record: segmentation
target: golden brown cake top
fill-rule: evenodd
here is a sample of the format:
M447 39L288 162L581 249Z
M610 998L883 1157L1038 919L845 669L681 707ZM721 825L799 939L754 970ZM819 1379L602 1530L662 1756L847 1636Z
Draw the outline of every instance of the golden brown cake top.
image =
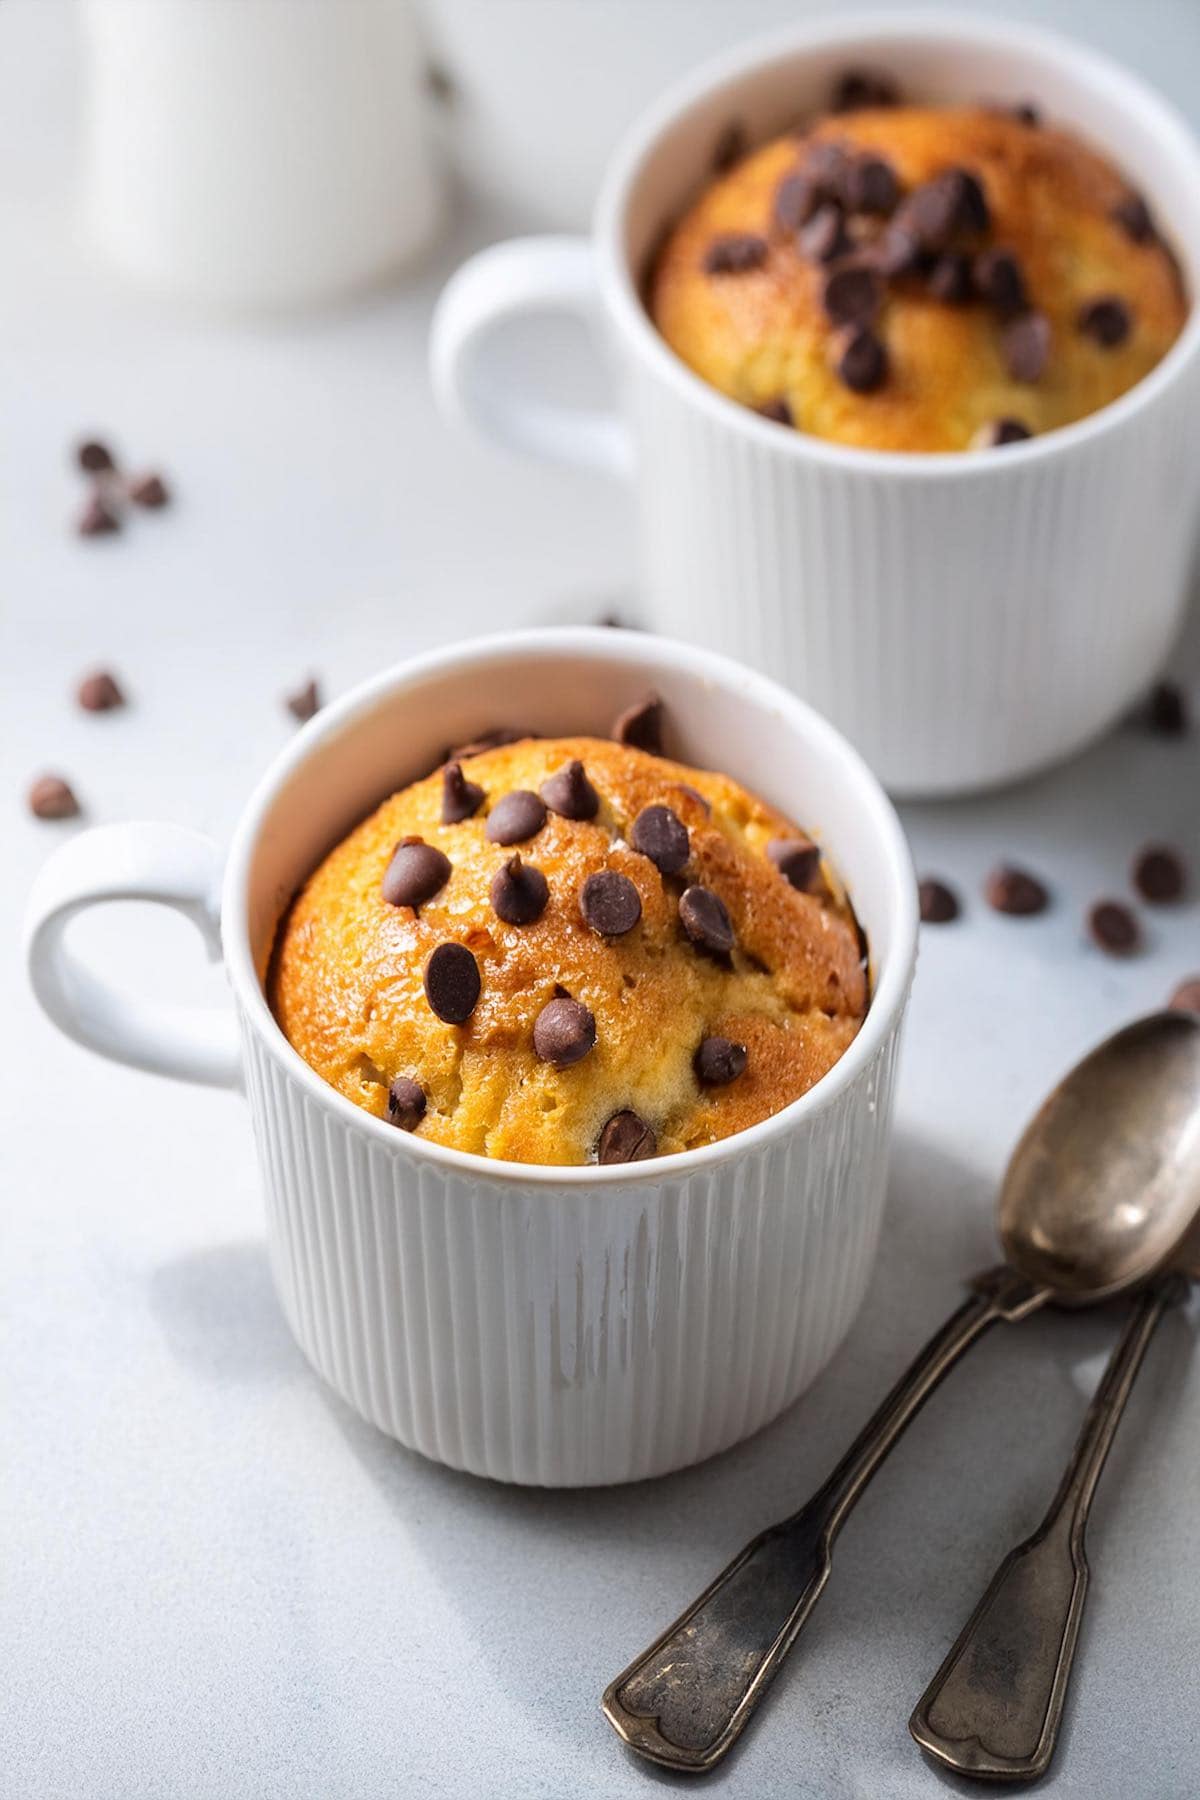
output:
M307 882L280 927L269 983L271 1005L288 1040L316 1071L356 1105L439 1143L487 1156L546 1165L626 1161L707 1144L764 1119L802 1094L830 1068L854 1037L866 1008L867 984L857 926L833 872L797 826L724 775L689 768L629 744L584 738L517 741L465 756L391 797L334 849Z
M780 136L714 179L666 239L650 276L649 309L665 340L695 372L723 393L801 431L847 445L906 451L948 451L992 447L1067 425L1112 402L1151 371L1177 338L1188 312L1177 267L1145 204L1105 158L1070 134L1019 109L875 104L824 117L801 135Z

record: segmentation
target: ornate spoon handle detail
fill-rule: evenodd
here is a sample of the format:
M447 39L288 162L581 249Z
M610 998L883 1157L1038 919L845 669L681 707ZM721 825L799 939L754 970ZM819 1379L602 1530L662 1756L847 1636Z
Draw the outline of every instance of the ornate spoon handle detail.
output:
M713 1767L736 1741L805 1624L830 1575L833 1540L857 1499L917 1411L970 1345L996 1320L1022 1318L1049 1296L1007 1268L992 1273L919 1354L818 1491L799 1512L755 1537L675 1623L607 1687L602 1702L606 1717L627 1745L654 1761L677 1770L699 1772Z
M1133 1311L1089 1407L1069 1465L1045 1518L1032 1536L1008 1554L913 1713L908 1727L917 1743L941 1763L961 1774L986 1779L1032 1779L1044 1774L1053 1756L1070 1676L1089 1577L1085 1538L1091 1503L1115 1433L1150 1340L1165 1311L1186 1291L1186 1280L1173 1275L1146 1292Z

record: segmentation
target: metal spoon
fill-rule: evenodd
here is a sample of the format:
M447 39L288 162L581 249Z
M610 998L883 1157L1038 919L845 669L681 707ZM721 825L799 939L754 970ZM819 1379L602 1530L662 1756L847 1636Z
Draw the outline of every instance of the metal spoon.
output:
M820 1488L800 1511L754 1538L689 1608L604 1691L602 1710L621 1738L638 1753L675 1770L698 1772L713 1768L736 1741L807 1621L829 1577L835 1537L877 1469L918 1410L963 1353L993 1322L1021 1320L1052 1299L1086 1305L1134 1287L1168 1263L1200 1206L1200 1017L1169 1011L1150 1016L1113 1035L1073 1069L1043 1104L1013 1153L998 1200L996 1220L1008 1263L973 1282L974 1292L918 1355Z

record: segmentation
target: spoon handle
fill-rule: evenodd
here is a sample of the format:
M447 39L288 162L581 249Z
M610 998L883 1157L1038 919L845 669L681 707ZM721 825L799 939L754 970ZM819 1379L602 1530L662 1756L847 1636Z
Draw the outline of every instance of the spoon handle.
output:
M1088 1409L1067 1470L1046 1515L1034 1534L1007 1555L911 1717L909 1729L917 1743L944 1765L961 1774L984 1779L1035 1779L1045 1772L1053 1756L1075 1652L1089 1577L1085 1540L1089 1512L1099 1478L1148 1344L1165 1311L1187 1290L1182 1276L1171 1276L1146 1291L1132 1312Z
M800 1511L754 1538L689 1608L605 1690L602 1703L606 1717L626 1744L651 1760L676 1770L699 1771L713 1767L734 1744L800 1633L829 1577L833 1540L856 1500L917 1411L970 1345L996 1320L1021 1318L1049 1296L1006 1268L996 1271L924 1347L823 1484Z

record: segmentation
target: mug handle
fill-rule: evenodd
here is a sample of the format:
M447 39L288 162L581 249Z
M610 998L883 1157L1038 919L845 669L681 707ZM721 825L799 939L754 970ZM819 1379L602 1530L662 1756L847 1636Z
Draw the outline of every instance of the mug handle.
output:
M580 409L541 400L515 388L490 358L496 327L511 318L558 312L579 315L600 342L603 324L595 251L586 237L548 235L514 240L490 247L469 259L451 278L438 299L431 328L430 359L433 386L442 409L508 449L624 478L633 475L633 443L627 427L614 411Z
M154 1072L219 1088L240 1085L240 1048L233 1011L152 1003L121 992L72 951L66 936L71 920L92 906L123 900L154 901L182 913L198 928L212 961L221 956L220 915L221 855L214 843L198 833L170 824L130 823L92 829L60 847L40 871L31 892L26 921L26 959L33 992L46 1014L68 1037L111 1060Z

